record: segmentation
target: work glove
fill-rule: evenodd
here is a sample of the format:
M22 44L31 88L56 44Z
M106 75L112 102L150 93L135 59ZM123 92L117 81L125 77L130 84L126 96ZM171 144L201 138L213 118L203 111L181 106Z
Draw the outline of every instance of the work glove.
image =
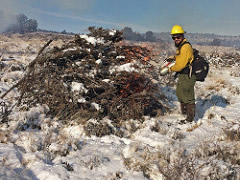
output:
M173 62L171 61L175 60L175 56L170 56L165 59L169 62Z
M172 72L171 67L168 67L168 73Z

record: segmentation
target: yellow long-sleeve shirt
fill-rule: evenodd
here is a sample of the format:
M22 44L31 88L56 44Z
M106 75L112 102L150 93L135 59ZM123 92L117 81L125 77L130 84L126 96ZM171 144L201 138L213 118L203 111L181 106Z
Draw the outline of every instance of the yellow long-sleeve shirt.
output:
M192 62L194 58L193 54L193 50L190 44L189 43L185 43L187 44L184 44L181 48L179 53L179 49L178 49L176 54L175 57L175 61L176 59L175 65L171 67L171 71L178 72L179 72L184 68L185 68L189 61L190 63ZM187 41L188 40L184 39L181 44Z

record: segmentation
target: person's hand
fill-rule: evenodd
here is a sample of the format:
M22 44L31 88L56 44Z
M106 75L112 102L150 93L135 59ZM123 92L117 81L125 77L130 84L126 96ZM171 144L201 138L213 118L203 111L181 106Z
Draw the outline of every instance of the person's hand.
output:
M172 72L171 67L168 67L168 73Z
M173 61L175 58L175 56L169 56L169 58L168 56L166 60L169 62Z
M174 56L169 56L168 59L174 59L176 57Z

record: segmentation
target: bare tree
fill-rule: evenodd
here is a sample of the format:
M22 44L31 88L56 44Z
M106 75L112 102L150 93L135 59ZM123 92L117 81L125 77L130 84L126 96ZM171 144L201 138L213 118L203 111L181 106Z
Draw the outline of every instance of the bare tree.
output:
M221 40L217 38L213 39L213 40L211 45L214 46L220 46L221 42Z
M27 16L23 14L19 14L17 17L17 23L19 27L19 32L22 34L26 33L25 32L25 25L27 21L28 17Z
M33 19L28 19L28 17L27 16L23 14L18 14L20 15L16 15L16 22L13 23L9 25L8 26L5 30L5 32L18 33L25 34L23 33L32 32L36 32L37 30L38 24L37 20Z
M147 30L145 39L146 41L155 42L156 41L156 37L155 37L153 32L152 31L148 31Z
M36 32L37 30L38 25L37 20L33 19L29 19L25 22L24 31L27 32Z
M127 40L132 40L133 33L132 28L128 27L125 27L123 30L123 38Z

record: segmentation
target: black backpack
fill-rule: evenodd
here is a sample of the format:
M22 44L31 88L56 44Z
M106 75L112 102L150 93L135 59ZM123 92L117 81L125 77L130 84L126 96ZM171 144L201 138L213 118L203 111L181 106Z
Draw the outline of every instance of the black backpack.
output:
M193 49L194 51L194 59L191 65L192 66L192 70L193 74L197 75L196 76L196 80L199 81L203 82L205 79L209 71L209 64L205 59L205 58L199 55L199 51L195 49Z
M208 62L204 57L199 55L199 51L195 49L193 49L193 51L194 59L191 64L187 64L189 65L181 71L184 73L190 74L188 73L190 72L189 67L192 67L192 74L196 75L196 80L199 81L203 82L205 79L209 71L209 64ZM192 45L189 42L185 41L179 48L180 50L183 45L188 43L188 44Z

